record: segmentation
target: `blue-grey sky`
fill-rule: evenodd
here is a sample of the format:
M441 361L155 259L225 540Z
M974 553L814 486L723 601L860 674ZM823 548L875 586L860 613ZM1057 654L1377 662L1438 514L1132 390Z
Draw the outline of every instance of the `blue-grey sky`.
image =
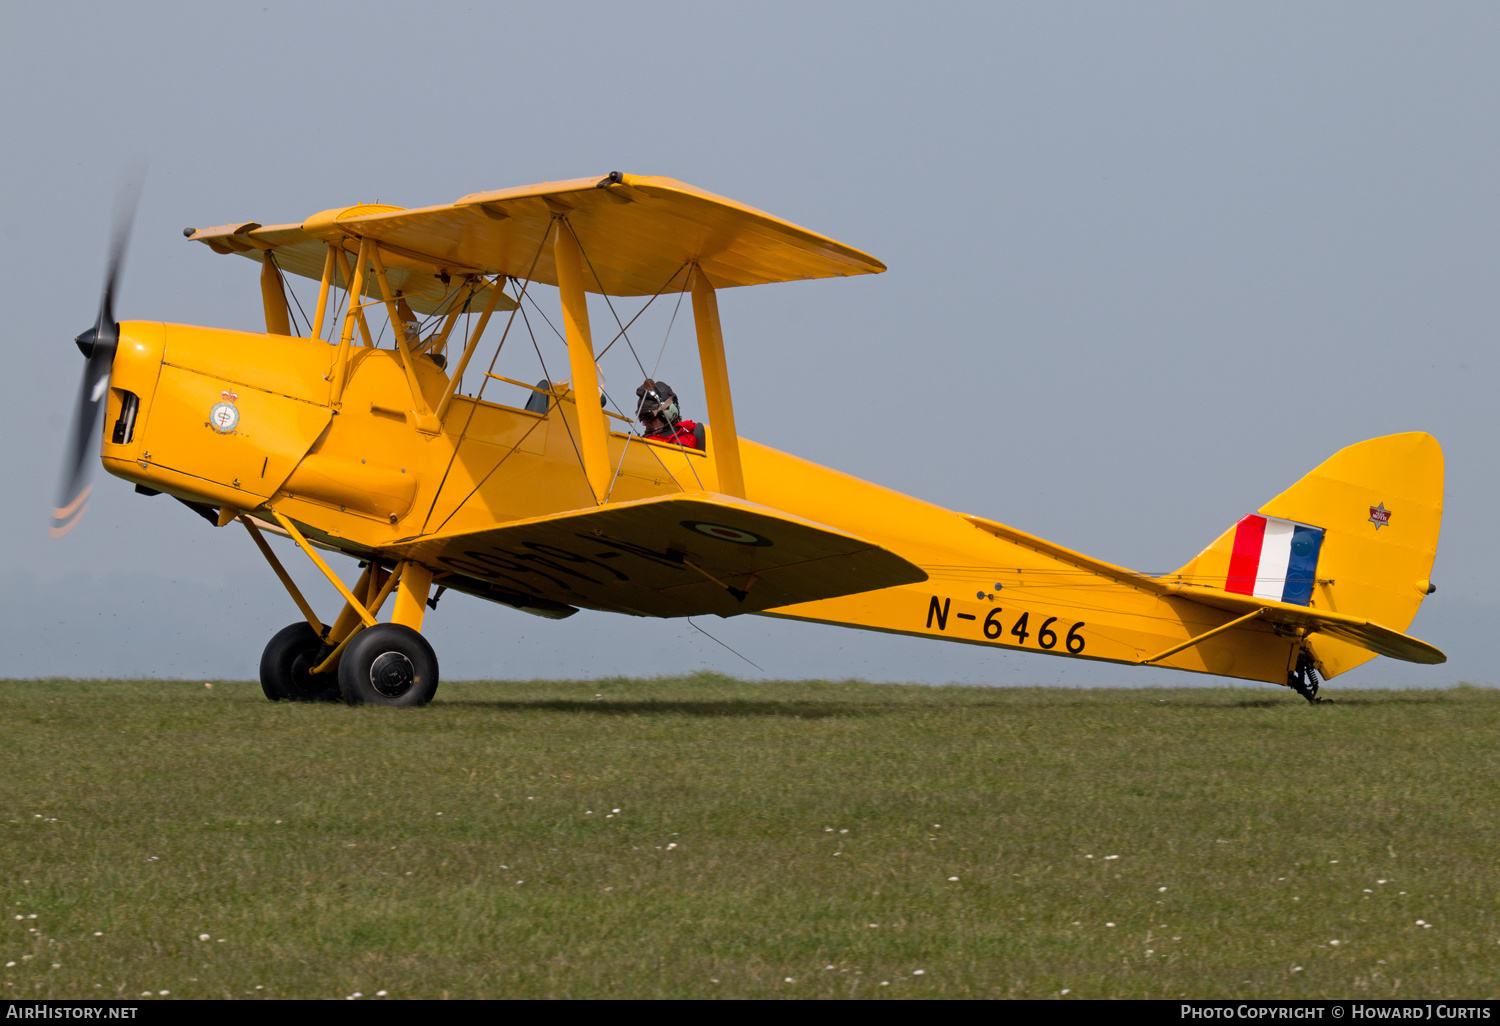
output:
M1373 435L1420 428L1438 436L1448 457L1447 508L1432 597L1411 630L1448 650L1450 663L1431 669L1378 660L1335 685L1500 683L1490 644L1500 553L1493 539L1497 274L1500 245L1499 8L1489 4L392 4L74 4L11 2L0 7L0 272L7 283L0 506L0 675L253 677L263 641L297 614L242 532L216 531L167 498L145 499L101 472L87 519L61 543L46 539L45 521L81 360L70 338L93 320L115 185L137 157L150 163L119 305L120 316L261 329L257 266L183 241L181 228L237 221L287 222L362 200L424 206L475 191L618 170L671 175L773 212L871 252L890 265L885 275L727 291L720 300L742 434L955 509L988 516L1139 570L1167 571L1341 446ZM446 677L653 674L708 668L758 674L684 623L583 614L555 623L452 594L428 620ZM701 624L777 678L812 676L986 683L1147 684L1209 681L1164 670L1131 670L754 618ZM660 368L695 412L697 367L688 333L674 334ZM331 607L333 590L296 562L307 590ZM615 388L635 374L633 364L605 364Z

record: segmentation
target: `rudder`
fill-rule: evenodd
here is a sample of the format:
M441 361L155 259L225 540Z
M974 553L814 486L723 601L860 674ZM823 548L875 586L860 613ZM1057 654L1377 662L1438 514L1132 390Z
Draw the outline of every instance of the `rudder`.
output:
M1445 468L1437 439L1420 431L1373 438L1340 450L1286 490L1228 530L1189 563L1165 579L1362 617L1398 632L1407 630L1432 586L1429 580L1440 532ZM1373 657L1372 652L1321 633L1309 639L1326 678L1353 668Z

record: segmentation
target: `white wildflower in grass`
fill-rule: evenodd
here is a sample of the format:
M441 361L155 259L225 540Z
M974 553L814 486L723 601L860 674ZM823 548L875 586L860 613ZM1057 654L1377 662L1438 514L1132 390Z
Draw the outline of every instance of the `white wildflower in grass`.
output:
M52 963L51 966L53 969L57 969L61 968L61 964L57 963Z
M838 830L840 834L846 834L850 831L846 828Z
M159 996L166 996L170 994L170 990L161 990L158 992Z
M219 943L225 943L225 939L223 938L218 938L216 942Z
M677 847L677 844L674 842L670 843L666 846L666 850L671 850Z
M836 969L834 965L830 964L825 966L825 970L831 970Z
M919 969L913 971L913 975L917 975L917 976L925 974L925 970Z
M878 928L878 924L874 923L870 923L869 925L868 923L869 928Z
M1330 860L1330 864L1338 864L1340 860Z
M1294 972L1301 972L1303 967L1299 966L1294 966L1291 971Z
M29 919L34 919L38 918L36 914L31 914L26 917Z
M1116 924L1113 922L1106 922L1105 926L1109 928L1113 928Z
M149 991L142 991L140 997L151 997L151 992Z
M206 933L203 933L198 936L199 941L207 941L211 939L210 935Z
M1415 920L1415 925L1425 925L1425 920L1421 919Z
M615 808L611 810L612 814L619 814L622 810L619 808Z
M1060 991L1060 995L1066 995L1070 993L1072 989L1066 988Z
M1377 884L1380 885L1386 884L1388 881L1384 879L1381 879L1376 881Z
M95 931L93 935L93 936L98 937L102 937L103 933L100 931Z
M1367 889L1363 889L1363 893L1369 894L1373 894L1373 890L1369 888L1365 888Z
M1337 946L1340 944L1340 940L1334 939L1329 941L1329 946Z
M376 992L376 997L382 997L387 996L387 990L380 990Z
M825 827L823 832L834 832L834 828L830 827Z
M948 882L955 882L959 881L959 877L955 876L948 877Z
M11 967L15 967L17 963L13 961L10 961L5 964L7 968Z
M1117 855L1109 855L1105 856L1105 860L1116 860L1120 857Z
M1166 892L1168 888L1165 886L1161 886L1157 888L1159 893Z
M1091 854L1086 854L1084 857L1087 859L1091 859L1095 857Z
M785 983L794 983L795 979L791 977L786 977L784 980Z
M889 981L881 981L880 985L883 986L889 986Z

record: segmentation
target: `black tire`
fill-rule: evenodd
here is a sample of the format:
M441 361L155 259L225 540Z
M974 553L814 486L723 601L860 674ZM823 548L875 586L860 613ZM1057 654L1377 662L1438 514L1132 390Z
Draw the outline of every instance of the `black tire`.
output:
M345 648L338 668L338 684L345 701L352 705L365 704L398 707L423 706L433 698L439 682L437 659L429 643L416 631L404 626L386 623L374 626L359 633Z
M260 664L260 681L266 697L272 701L330 701L341 697L334 674L311 675L309 671L322 646L321 640L305 620L280 630L265 647Z

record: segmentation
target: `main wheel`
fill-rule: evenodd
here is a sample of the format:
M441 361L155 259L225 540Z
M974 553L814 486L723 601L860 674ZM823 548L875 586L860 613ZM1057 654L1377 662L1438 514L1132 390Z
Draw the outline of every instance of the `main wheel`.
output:
M352 705L365 704L404 707L424 705L432 699L439 683L437 659L430 645L418 632L401 624L377 624L361 632L346 646L338 668L338 685L346 702Z
M321 640L305 620L281 629L267 644L260 661L260 679L265 696L272 701L327 701L339 698L338 684L333 674L312 675L310 671L321 648Z

